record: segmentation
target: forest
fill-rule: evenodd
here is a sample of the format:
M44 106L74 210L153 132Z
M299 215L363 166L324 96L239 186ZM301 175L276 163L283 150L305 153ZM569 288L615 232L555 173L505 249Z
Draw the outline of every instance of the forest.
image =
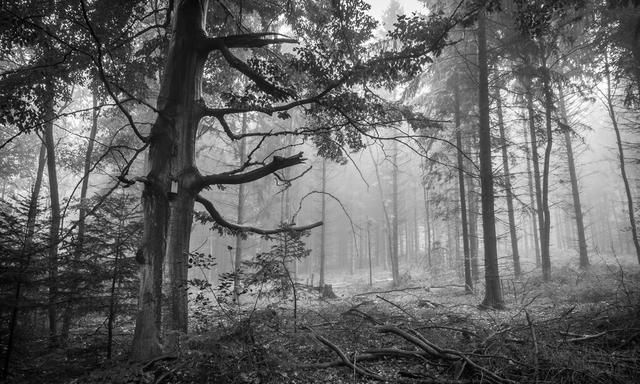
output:
M640 370L640 239L637 226L640 194L640 0L4 0L0 6L0 383L444 383L636 383Z

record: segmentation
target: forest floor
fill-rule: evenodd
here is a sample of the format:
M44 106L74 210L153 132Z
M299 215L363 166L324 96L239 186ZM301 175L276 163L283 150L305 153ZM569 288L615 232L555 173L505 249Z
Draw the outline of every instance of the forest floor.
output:
M195 309L195 331L181 339L180 351L143 364L128 364L125 359L88 363L80 357L63 359L45 375L23 376L26 382L111 383L374 383L637 383L640 376L640 269L636 266L623 268L600 265L585 271L568 269L555 270L550 282L544 283L537 277L503 281L506 310L479 309L483 293L466 294L463 287L443 284L439 286L424 280L407 280L402 287L392 288L389 282L379 282L371 286L363 282L333 288L338 298L322 299L317 291L299 287L296 317L290 300L272 298L271 304L254 306L249 303L234 311L222 306Z

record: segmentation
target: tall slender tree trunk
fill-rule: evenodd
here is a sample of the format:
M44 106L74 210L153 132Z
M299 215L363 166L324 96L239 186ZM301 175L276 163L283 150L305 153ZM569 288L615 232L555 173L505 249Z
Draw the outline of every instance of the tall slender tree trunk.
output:
M638 261L640 264L640 240L638 237L637 223L635 217L633 198L626 170L624 150L622 140L613 102L613 97L611 81L611 77L609 69L608 57L606 54L605 59L606 68L605 69L607 84L607 90L606 99L608 111L616 137L616 141L618 150L618 156L620 164L620 170L625 190L629 220L631 229L631 234ZM640 85L640 76L639 74L638 81Z
M413 189L413 236L412 234L413 240L413 256L416 263L419 261L419 254L420 246L419 237L418 214L418 209L417 192L415 186Z
M107 330L108 334L107 339L107 359L112 359L113 343L113 332L117 311L117 304L118 300L117 293L117 284L120 277L120 262L122 246L122 230L125 225L125 221L123 212L119 212L120 218L114 245L114 260L113 271L110 290L109 305L109 309L107 323ZM120 208L124 210L125 204L125 199L126 195L122 192Z
M499 88L496 88L495 93L495 97L497 106L498 124L500 132L501 148L503 164L504 181L507 203L508 222L511 242L511 247L515 277L519 278L521 274L520 257L519 253L517 232L515 220L512 188L511 184L508 153L507 146L508 148L505 131L502 107L502 102Z
M543 165L542 193L540 211L542 212L543 220L541 230L541 258L543 278L544 281L549 281L551 277L550 241L551 223L551 216L549 204L549 189L550 167L550 161L553 142L552 127L552 118L553 96L550 81L550 72L545 63L543 64L544 72L542 77L545 105L546 144Z
M371 243L371 222L367 216L366 222L367 224L367 252L368 256L369 278L369 286L372 286L372 264Z
M326 225L321 226L321 236L320 259L320 267L319 286L324 293L325 277L326 255ZM324 157L322 160L322 183L321 218L322 222L326 224L326 195L325 197L326 189L326 160Z
M423 183L423 196L425 208L425 248L428 268L431 269L432 265L431 250L432 245L431 232L430 204L429 200L428 187L428 183Z
M473 292L473 283L471 267L468 227L466 199L465 184L465 171L463 153L463 146L461 120L459 86L456 80L454 91L454 105L455 111L454 115L456 130L457 162L458 170L458 179L460 202L460 211L462 231L463 253L465 288L465 292L469 293Z
M61 219L55 151L55 145L53 133L54 113L54 106L53 83L49 84L51 95L48 96L46 107L46 122L44 126L44 141L47 151L47 167L50 196L51 218L49 234L48 277L48 303L49 341L50 345L54 346L58 344L57 324L58 288L58 251Z
M78 231L71 268L72 271L71 294L74 295L78 285L77 280L81 277L77 276L78 268L77 264L81 259L84 247L86 226L86 220L88 209L87 204L87 196L93 151L95 138L97 133L98 119L98 97L97 90L94 89L92 93L92 121L87 148L84 161L83 170L83 177L80 192L80 205L77 224ZM65 308L61 332L61 338L65 341L67 340L73 311L73 304L69 302Z
M4 380L8 377L9 369L19 315L22 298L22 287L26 272L29 267L33 250L33 239L38 211L38 200L41 189L46 159L46 148L43 142L40 147L36 177L30 197L27 218L26 228L20 260L20 271L17 279L14 297L14 301L9 324L7 345L4 358L3 375Z
M525 146L525 150L527 165L528 191L529 193L529 207L530 205L529 214L531 215L532 233L534 246L536 267L539 268L541 265L540 250L538 234L539 234L537 222L538 216L536 200L538 195L536 191L534 195L534 187L531 166L531 149L537 144L531 144L531 146ZM532 100L528 94L529 114L528 120L530 124L530 129L535 126L533 119L533 111ZM523 127L523 134L526 139L528 134L526 121ZM529 135L531 140L535 140L535 132L533 135Z
M400 245L399 243L398 214L398 163L397 165L398 157L397 141L393 141L392 170L392 182L393 190L392 195L393 207L392 230L392 248L391 261L393 284L396 287L399 283L399 253L398 249Z
M487 47L486 34L486 17L485 10L481 10L478 21L478 52L479 74L479 105L480 123L479 136L480 158L480 173L482 197L482 216L485 259L485 296L481 306L495 308L503 308L504 306L498 266L495 225L494 198L491 147L491 138L489 112L488 81Z
M233 297L236 303L240 306L240 297L241 293L240 280L240 274L242 262L242 234L236 234L235 253L235 263L234 280ZM244 221L244 207L245 197L244 184L240 184L238 190L237 218L237 222L240 226ZM239 157L241 166L244 164L246 155L246 139L240 139L239 147ZM243 136L247 131L247 115L245 112L242 117L242 123L241 132Z
M529 116L529 129L531 144L531 155L533 167L533 175L535 188L536 206L536 210L538 221L538 226L540 237L540 255L541 267L543 264L543 259L549 260L549 248L543 246L543 234L545 226L545 216L543 211L542 198L541 176L540 173L538 149L535 122L533 103L533 96L532 91L529 87L527 90L527 105Z
M474 282L478 283L480 276L479 270L478 255L478 198L475 185L474 175L469 174L467 178L467 184L469 208L468 210L469 232L469 246L471 266L471 272ZM471 139L473 144L469 148L475 148L475 135L474 134Z
M382 186L382 181L378 165L370 149L370 154L374 168L376 176L378 190L380 202L383 210L384 215L385 223L384 227L386 231L386 235L387 246L383 248L388 249L388 255L390 256L384 258L385 264L385 269L387 268L389 260L393 258L393 244L394 244L393 240L392 223L385 201L384 192Z
M590 264L588 255L584 224L580 198L580 194L571 138L563 92L561 84L559 87L559 104L561 116L566 126L564 129L564 136L567 152L568 165L571 183L573 201L573 205L576 223L576 228L578 240L579 256L579 262L580 268L588 268Z

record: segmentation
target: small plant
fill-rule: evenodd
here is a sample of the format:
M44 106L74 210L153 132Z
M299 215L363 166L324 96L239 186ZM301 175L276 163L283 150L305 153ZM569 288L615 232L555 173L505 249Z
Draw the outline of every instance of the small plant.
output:
M286 230L277 234L272 238L275 243L269 251L257 254L254 260L244 262L247 272L245 272L244 285L249 290L258 290L258 295L281 296L284 300L290 292L293 294L294 314L294 322L297 318L297 295L295 282L289 270L289 266L293 263L301 260L310 254L311 250L306 248L303 238L308 236L310 232L299 232Z

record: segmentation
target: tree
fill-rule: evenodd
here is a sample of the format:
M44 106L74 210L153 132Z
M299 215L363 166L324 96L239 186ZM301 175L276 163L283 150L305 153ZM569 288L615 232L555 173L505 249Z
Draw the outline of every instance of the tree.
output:
M455 120L457 155L458 179L460 203L460 208L462 231L464 265L465 287L465 291L469 293L473 292L473 282L471 266L471 260L468 229L467 210L466 200L467 196L465 190L465 179L464 175L465 171L463 154L462 129L460 121L461 120L459 86L456 80L454 87Z
M482 210L482 222L484 245L485 271L485 296L481 306L500 309L504 307L499 274L497 252L495 225L492 161L491 156L491 138L489 114L488 75L486 29L486 10L480 9L478 17L478 49L479 79L479 111L480 119L479 123L480 175Z
M210 13L207 0L172 1L166 9L140 1L119 1L115 7L112 2L81 0L78 8L66 1L48 3L44 13L34 4L25 11L20 3L6 8L10 21L2 30L3 53L17 44L45 44L31 70L36 73L44 65L60 70L61 76L81 78L88 66L95 71L109 97L142 144L116 178L126 185L143 184L143 237L135 259L140 265L141 288L131 359L144 360L158 356L164 350L160 339L163 262L168 264L169 289L168 347L172 346L178 333L187 331L187 301L186 284L190 233L196 201L204 208L217 228L234 234L252 232L263 234L278 234L282 229L267 230L228 222L201 192L214 185L237 185L253 181L305 162L302 153L248 161L233 171L202 175L195 162L195 147L199 122L204 118L212 118L225 134L234 141L250 136L264 138L275 135L311 135L320 151L336 158L344 145L353 151L364 147L361 137L373 128L371 121L418 117L407 110L387 109L365 84L390 87L410 76L430 60L429 53L441 51L449 22L438 16L431 17L427 27L435 30L410 53L384 49L369 56L366 45L376 25L373 19L365 14L367 7L363 1L306 3L304 8L285 1L277 6L257 2L235 7L226 7L216 3ZM277 134L269 131L237 133L228 125L229 116L255 111L282 119L290 118L288 110L308 105L308 125ZM230 68L248 79L246 87L238 92L223 88L224 80L203 83L204 72L221 73ZM148 133L137 124L132 111L135 102L153 112L156 118ZM144 101L147 80L155 78L158 71L162 74L156 108ZM285 37L273 31L271 22L283 9L284 4L286 22L298 39ZM7 99L21 105L20 111L27 114L32 90L29 84ZM130 176L131 164L143 150L148 150L146 174ZM255 28L247 28L240 22L219 16L231 12L239 15L250 12ZM215 109L205 102L202 89L215 89L222 87L212 100L225 105ZM56 105L44 96L58 95L55 87L44 86L39 106ZM415 38L414 32L407 23L399 23L396 38ZM266 51L263 47L299 43L292 52ZM245 60L235 53L236 49L251 50L252 56ZM321 224L316 223L287 229L306 230ZM166 11L165 22L148 22ZM13 78L1 85L21 84L22 79ZM9 124L21 123L19 116L10 116ZM51 264L51 282L55 281L55 267ZM170 26L171 34L156 33ZM54 24L62 14L67 22ZM66 67L60 64L73 63L79 69ZM52 121L50 114L44 113L45 121ZM206 30L212 30L214 38L207 35ZM26 11L34 11L36 15L25 15ZM52 289L52 303L57 293Z
M511 243L512 254L515 278L519 278L521 274L520 259L518 247L518 239L515 220L511 182L511 175L509 167L508 147L506 138L505 131L502 107L502 99L500 93L500 88L495 88L495 98L497 106L498 125L500 133L500 137L504 178L504 186L506 194L507 204L508 221Z
M568 168L570 177L573 205L576 223L576 227L578 238L579 260L579 266L584 269L588 268L590 264L588 255L582 209L580 198L580 192L576 170L571 136L569 122L567 115L562 85L559 85L559 107L561 120L560 124L563 130L567 154Z
M613 88L607 50L605 49L605 66L606 92L604 96L607 109L616 137L616 141L618 152L618 158L620 166L621 177L623 181L627 203L627 207L632 239L639 264L640 262L640 240L638 237L638 233L633 200L633 196L631 190L626 168L625 155L616 112L613 102L614 98Z

